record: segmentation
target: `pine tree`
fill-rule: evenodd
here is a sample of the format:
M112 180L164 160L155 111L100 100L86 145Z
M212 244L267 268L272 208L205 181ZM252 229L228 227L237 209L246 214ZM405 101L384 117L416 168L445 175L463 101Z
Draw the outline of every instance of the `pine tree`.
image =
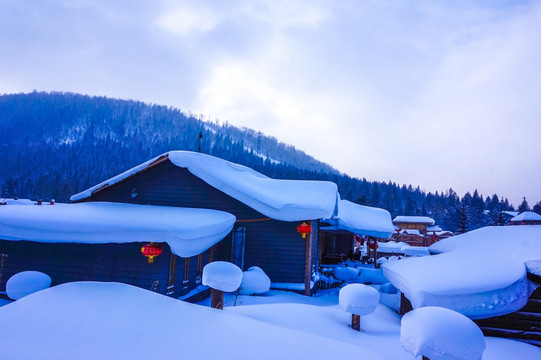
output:
M460 211L459 210L458 219L458 227L456 231L457 234L462 234L468 232L468 220L466 210L466 206L463 204Z
M520 213L527 211L530 211L530 208L527 202L525 197L524 196L523 201L518 208L517 211Z

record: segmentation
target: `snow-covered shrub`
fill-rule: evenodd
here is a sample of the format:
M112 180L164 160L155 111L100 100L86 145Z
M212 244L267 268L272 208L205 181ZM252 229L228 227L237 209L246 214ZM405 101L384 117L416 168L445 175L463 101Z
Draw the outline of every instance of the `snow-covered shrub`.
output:
M377 264L382 264L388 261L389 260L385 257L380 257L377 261L376 260Z
M398 289L391 283L389 282L380 286L379 291L382 293L390 294L394 294L398 293Z
M347 282L355 280L358 276L359 274L359 270L355 268L347 266L342 266L344 267L336 267L334 270L334 276L338 279Z
M239 293L247 295L264 293L269 291L271 283L270 279L261 268L254 266L243 272L242 281L240 286Z
M376 269L362 268L360 274L358 278L358 282L365 284L384 284L388 282L389 282L384 276L382 270L380 269Z
M422 355L432 360L481 360L485 347L485 338L477 325L467 317L457 312L442 307L422 307L405 314L401 321L401 335L400 340L403 348L414 356Z
M222 261L217 261L207 264L203 269L203 275L202 280L203 284L214 289L226 292L231 292L237 290L241 284L243 276L242 270L234 264Z
M320 273L318 274L319 278L319 288L322 289L328 289L338 287L343 283L343 281L338 279L334 276L334 269L332 268L322 268Z
M51 287L51 278L46 274L36 271L23 271L12 276L6 283L6 292L9 298L16 300L35 292Z

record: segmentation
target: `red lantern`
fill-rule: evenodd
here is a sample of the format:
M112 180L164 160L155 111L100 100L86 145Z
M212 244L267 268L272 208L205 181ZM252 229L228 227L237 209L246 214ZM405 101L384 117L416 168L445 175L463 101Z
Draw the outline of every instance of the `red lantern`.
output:
M311 226L304 222L302 224L297 227L297 232L300 234L302 234L302 238L306 238L306 234L307 234L311 233L312 229Z
M148 263L153 263L154 259L154 257L159 256L162 252L162 246L158 244L155 244L151 242L152 243L146 244L141 248L141 252L143 255L148 257Z

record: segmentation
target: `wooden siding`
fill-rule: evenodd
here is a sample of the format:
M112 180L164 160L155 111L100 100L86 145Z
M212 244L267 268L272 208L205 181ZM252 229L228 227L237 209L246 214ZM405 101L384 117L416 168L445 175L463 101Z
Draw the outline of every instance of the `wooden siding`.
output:
M150 264L140 251L142 243L112 244L77 244L55 243L41 243L26 241L12 241L0 240L0 252L9 255L5 260L0 288L3 292L7 281L11 276L19 272L31 270L43 272L52 278L52 286L68 282L79 281L110 281L126 283L150 290L155 281L160 281L156 292L165 293L167 280L169 253L169 247L165 244L163 253Z
M140 173L110 187L103 189L83 201L106 201L141 204L215 209L224 211L234 214L239 220L263 219L267 217L208 184L192 174L186 169L178 167L167 161ZM273 282L287 282L302 283L304 279L305 241L295 230L299 222L288 222L272 220L253 222L239 222L238 226L247 227L244 270L252 266L259 266L266 272ZM216 247L215 259L230 261L231 234ZM138 195L133 199L131 195L134 187ZM177 270L182 266L181 262L177 262ZM192 262L197 262L196 256Z

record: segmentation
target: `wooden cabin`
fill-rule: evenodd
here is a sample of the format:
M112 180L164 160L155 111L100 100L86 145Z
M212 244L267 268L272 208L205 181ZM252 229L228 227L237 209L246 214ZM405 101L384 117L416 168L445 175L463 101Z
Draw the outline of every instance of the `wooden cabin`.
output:
M516 216L511 219L509 225L541 225L541 215L531 211L525 211Z
M244 270L254 266L260 267L271 279L273 288L281 288L297 290L309 295L315 290L311 279L318 266L319 256L317 242L320 218L330 217L334 215L338 195L335 183L319 181L274 180L243 166L207 155L183 151L168 152L71 198L76 202L110 202L210 209L220 210L234 215L237 219L232 232L222 241L212 248L213 259L233 262ZM304 239L296 229L303 221L311 224L311 234ZM192 269L200 260L196 257L183 259L186 269ZM185 275L186 281L193 282L193 277Z
M393 219L393 223L395 226L395 233L393 236L393 240L397 242L404 242L414 246L429 246L438 240L438 238L435 234L436 231L441 231L440 227L434 226L435 222L432 218L424 216L398 216Z

